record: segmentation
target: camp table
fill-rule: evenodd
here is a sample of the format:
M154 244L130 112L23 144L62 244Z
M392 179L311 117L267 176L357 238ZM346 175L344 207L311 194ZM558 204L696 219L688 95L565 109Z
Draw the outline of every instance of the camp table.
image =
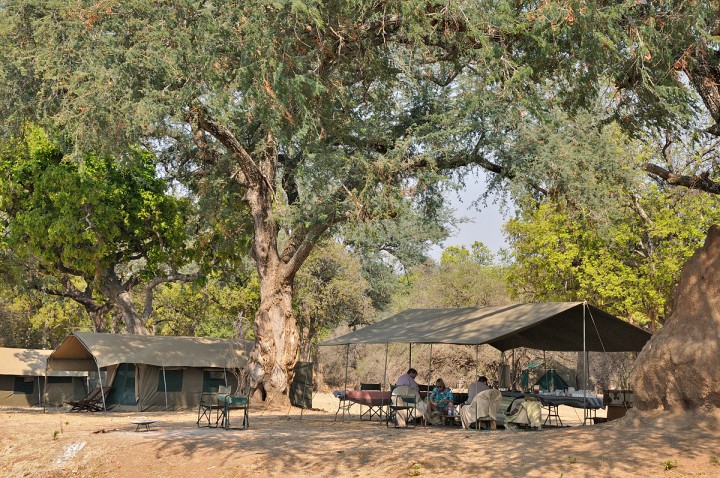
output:
M140 420L135 420L130 423L135 424L137 424L135 432L140 431L140 427L143 426L145 427L145 431L150 431L150 425L156 422L156 420L151 420L144 419Z
M592 418L598 409L605 409L602 397L591 395L582 396L575 392L575 395L559 395L539 393L541 394L505 391L501 394L505 397L510 397L514 398L521 397L534 397L538 399L544 407L548 407L548 415L546 420L554 418L559 421L558 409L556 408L560 405L565 405L574 408L579 408L584 410L584 422Z
M222 427L229 430L231 427L230 414L231 410L243 410L243 424L242 429L249 428L249 396L237 396L225 395L217 398L221 406L220 410Z

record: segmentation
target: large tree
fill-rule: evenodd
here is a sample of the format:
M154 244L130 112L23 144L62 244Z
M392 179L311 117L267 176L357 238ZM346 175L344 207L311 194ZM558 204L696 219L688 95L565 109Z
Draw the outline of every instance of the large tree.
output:
M220 7L212 3L180 0L157 4L141 1L82 4L20 2L2 7L4 40L13 46L2 51L10 86L25 84L24 97L13 97L13 114L27 113L21 100L34 93L49 118L69 131L79 152L89 148L110 149L140 141L194 173L221 176L241 189L253 227L252 253L260 279L261 303L253 325L256 341L246 372L251 387L284 393L297 354L298 336L292 305L294 277L318 240L341 221L380 219L395 216L404 203L433 197L436 175L419 172L428 160L407 142L411 131L432 110L434 93L418 86L414 71L406 69L408 55L422 57L423 48L411 48L421 33L442 39L444 12L429 14L410 1L393 6L362 2L342 2L271 4L264 2L226 2ZM434 207L423 209L431 219Z

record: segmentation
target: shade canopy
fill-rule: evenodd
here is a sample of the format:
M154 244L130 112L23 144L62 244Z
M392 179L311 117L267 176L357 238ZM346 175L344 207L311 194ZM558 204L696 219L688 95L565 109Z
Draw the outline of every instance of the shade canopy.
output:
M21 376L32 376L36 377L45 375L47 359L53 351L49 350L12 348L0 348L0 375ZM68 372L56 372L48 375L57 376L82 376L87 374Z
M520 347L552 351L604 351L608 352L639 351L651 337L649 333L593 306L580 302L521 304L475 308L409 309L383 320L342 336L322 342L321 346L353 344L390 343L461 344L467 345L488 344L502 351Z
M122 363L146 364L163 367L243 368L253 342L245 340L191 337L150 336L142 335L93 333L89 332L75 332L66 338L48 358L48 371L57 370L92 370Z

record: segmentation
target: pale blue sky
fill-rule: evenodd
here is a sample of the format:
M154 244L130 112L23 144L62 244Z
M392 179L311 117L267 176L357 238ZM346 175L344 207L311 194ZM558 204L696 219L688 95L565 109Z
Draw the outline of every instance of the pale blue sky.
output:
M464 217L469 220L458 225L456 230L443 244L443 248L448 246L459 245L471 246L476 240L485 244L495 255L502 247L506 249L507 245L501 231L501 227L507 219L503 217L500 204L494 204L490 198L485 207L480 203L481 211L477 209L472 203L485 192L485 181L481 178L469 178L465 188L458 194L453 192L447 194L456 218ZM442 248L435 247L430 250L430 254L434 259L439 259Z

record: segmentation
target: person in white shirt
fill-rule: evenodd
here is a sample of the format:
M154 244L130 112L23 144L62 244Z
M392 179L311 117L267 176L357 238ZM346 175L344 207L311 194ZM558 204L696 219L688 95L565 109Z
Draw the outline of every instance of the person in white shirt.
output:
M417 412L417 417L422 417L427 423L431 423L431 418L427 403L421 399L419 391L419 386L415 380L418 374L417 370L410 368L407 372L399 377L396 382L396 386L393 392L393 400L397 400L397 395L415 394L415 405ZM402 427L406 425L405 418L401 412L395 415L397 425Z
M480 392L491 388L488 384L488 378L485 376L479 376L477 382L472 383L468 387L468 397L465 403L467 405L471 404L475 396Z

